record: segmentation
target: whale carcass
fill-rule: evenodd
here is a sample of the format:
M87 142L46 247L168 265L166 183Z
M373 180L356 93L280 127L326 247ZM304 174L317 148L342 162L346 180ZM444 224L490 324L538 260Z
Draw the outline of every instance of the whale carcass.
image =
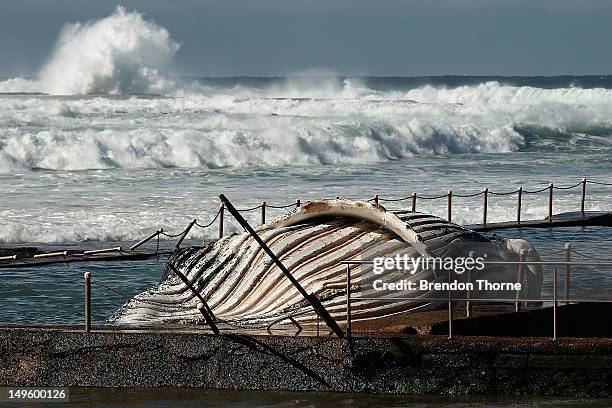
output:
M510 239L492 240L480 234L432 215L409 211L388 211L378 204L337 199L313 201L254 229L309 294L315 294L331 315L339 322L344 322L346 313L346 266L343 261L407 256L411 259L459 258L484 256L487 261L504 260L518 260L519 251L524 250L528 260L540 260L536 251L527 241ZM312 308L247 232L231 235L205 245L178 250L169 261L186 276L207 302L219 322L244 327L265 327L272 323L290 319L303 324L315 323L317 317ZM434 282L448 282L449 276L459 282L474 282L478 279L501 283L522 281L521 295L533 300L540 297L542 273L540 266L528 266L519 278L516 265L487 265L481 270L466 273L448 272L429 267L421 267L410 270L394 268L376 273L372 263L351 265L352 321L382 319L404 313L438 308L447 300L447 292L435 289L397 290L381 290L381 283ZM161 282L127 302L108 319L115 324L142 325L200 321L202 316L196 308L197 296L173 273L167 270ZM513 300L517 292L505 290L476 290L469 293L472 299L494 298ZM468 296L465 290L452 294L455 299Z

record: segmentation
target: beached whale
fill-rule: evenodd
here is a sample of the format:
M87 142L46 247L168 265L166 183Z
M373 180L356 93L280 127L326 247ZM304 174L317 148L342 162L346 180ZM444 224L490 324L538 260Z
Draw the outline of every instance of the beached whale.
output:
M337 199L312 201L293 211L256 228L256 231L308 293L314 293L337 322L344 322L346 311L346 266L341 261L397 257L422 260L479 258L487 261L504 260L518 260L519 251L525 250L527 260L539 260L537 252L527 241L510 239L491 240L475 232L428 214L408 211L388 211L380 205L364 202ZM315 322L317 317L312 308L248 233L228 236L203 246L183 248L168 261L183 273L206 300L218 321L232 325L262 327L291 318L303 325ZM420 288L420 282L449 283L449 278L463 284L479 280L496 283L517 283L516 265L485 265L482 270L447 271L424 263L418 268L395 268L382 272L372 264L351 265L352 320L356 321L384 318L414 311L438 308L447 300L447 292L433 287ZM203 317L196 308L198 297L171 271L167 270L160 283L127 301L109 320L116 324L139 325L200 321ZM523 269L521 296L530 299L540 299L542 271L540 266L530 266ZM481 290L476 287L468 293L472 299L490 298L515 299L516 290ZM467 289L453 292L454 299L468 296ZM412 281L417 289L407 290ZM388 283L395 283L396 287L390 291Z

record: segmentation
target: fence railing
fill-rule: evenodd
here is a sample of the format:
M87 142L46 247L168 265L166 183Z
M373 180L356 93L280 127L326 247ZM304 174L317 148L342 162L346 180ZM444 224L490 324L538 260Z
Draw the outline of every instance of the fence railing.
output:
M357 300L365 300L395 302L399 300L410 302L447 302L448 310L448 339L453 338L454 304L458 302L465 302L466 317L472 317L472 307L474 302L483 303L503 303L510 304L514 303L516 312L521 311L521 304L538 303L536 304L551 303L553 311L552 321L553 329L551 335L554 341L558 339L558 321L557 310L559 302L563 301L566 305L573 302L590 303L612 303L612 299L579 298L570 296L570 275L572 266L591 266L612 267L612 260L571 261L572 246L568 243L564 246L565 260L561 261L526 261L522 250L518 261L484 261L484 265L517 265L516 283L523 283L523 268L529 265L554 266L552 273L552 298L546 298L528 299L520 296L522 288L517 290L515 298L472 298L468 290L464 297L453 296L454 292L465 292L467 291L454 291L449 288L446 299L439 297L395 297L390 298L378 297L358 297ZM373 260L347 260L340 263L346 266L346 336L351 337L352 321L352 315L351 306L352 302L351 291L351 266L373 265ZM564 296L561 300L558 295L558 272L557 267L564 267L565 271L564 280ZM450 285L453 271L448 271Z
M612 186L612 183L594 181L583 178L580 182L569 186L560 186L550 183L543 188L528 190L521 186L515 190L507 191L493 191L487 188L479 192L471 193L455 193L450 189L446 194L434 195L423 195L413 191L410 196L395 198L388 198L377 195L366 201L378 204L386 202L396 202L409 201L411 211L416 213L418 199L427 201L443 199L447 200L447 221L452 222L454 198L471 198L483 195L482 224L485 228L489 223L489 206L492 196L504 196L517 195L517 214L515 220L517 224L521 225L524 206L523 199L525 195L537 194L544 192L548 193L547 204L548 210L546 218L551 224L554 220L553 214L554 206L554 190L570 190L581 187L581 194L579 204L580 212L584 218L587 196L587 184L607 186ZM251 207L237 209L242 213L260 210L260 223L264 224L266 220L266 208L277 209L300 208L302 200L298 199L295 203L272 205L265 201L258 205ZM199 227L210 227L218 218L218 237L222 238L224 234L224 219L225 205L221 203L219 210L211 222L204 226L196 223Z
M447 220L452 223L452 211L453 197L458 198L472 198L483 195L482 220L482 224L485 228L488 223L488 218L489 196L504 196L517 195L517 212L516 219L507 221L515 221L519 226L521 223L523 204L523 196L527 194L536 194L544 192L548 193L547 205L548 209L547 218L549 222L553 222L553 194L554 190L570 190L581 186L580 211L584 218L585 212L587 183L598 185L612 186L612 183L607 183L588 180L584 177L580 182L569 186L558 186L550 182L548 186L538 189L532 190L528 190L521 186L515 190L507 191L492 191L487 188L479 192L464 194L457 194L450 190L445 194L433 196L420 195L414 192L409 196L397 198L383 198L377 195L371 200L376 203L387 202L392 202L411 201L411 209L414 213L417 208L417 199L426 200L430 200L447 199Z
M516 283L524 283L524 267L529 265L554 266L551 277L552 285L552 297L527 298L521 296L522 287L516 291L516 296L509 298L473 298L469 290L447 290L447 297L401 297L395 296L391 298L379 297L360 297L353 298L351 292L353 285L351 274L352 268L373 265L374 260L350 260L342 261L341 265L346 265L346 278L345 282L346 300L346 322L345 333L348 338L352 335L352 301L357 300L364 300L388 302L404 301L417 303L428 302L447 303L448 313L448 338L454 337L453 324L455 319L456 303L464 303L466 317L471 317L474 303L496 303L513 304L516 312L522 311L522 304L542 304L551 303L553 312L551 336L555 341L558 337L558 323L557 309L560 302L567 304L578 302L585 303L612 303L612 299L600 299L571 296L571 272L573 267L586 266L612 267L612 259L598 259L573 248L570 243L566 243L562 251L555 251L555 255L563 255L563 260L525 261L525 254L522 250L517 261L484 261L483 265L516 265ZM29 283L0 281L0 286L45 287L49 286L82 284L84 297L82 305L84 318L83 329L86 333L91 331L92 311L92 286L93 278L90 272L84 272L82 281L76 279L52 281L44 281ZM113 293L121 295L124 301L130 299L129 295L96 279L96 284ZM561 266L564 270L563 285L563 295L559 296L559 281L558 270ZM449 285L452 281L452 271L449 271ZM573 260L572 255L583 259ZM139 299L139 302L147 303L147 300ZM458 294L464 293L464 296L455 296ZM300 330L301 326L294 321ZM319 329L317 320L317 334Z
M447 221L452 222L454 198L472 198L483 195L482 218L482 226L486 227L489 223L489 207L492 196L506 196L517 195L517 212L516 219L507 221L515 221L517 225L521 225L524 206L524 196L538 193L547 192L547 220L552 223L554 219L554 190L571 190L580 187L581 191L579 203L579 210L584 218L586 212L587 184L607 186L612 186L612 183L594 181L583 178L580 182L569 186L559 186L552 183L542 188L529 190L520 185L516 190L506 191L493 191L487 188L479 192L471 193L455 193L450 189L446 194L434 195L424 195L413 191L410 196L395 198L382 197L377 195L366 201L378 204L386 202L398 202L409 201L411 211L416 213L418 199L427 201L445 199L447 203ZM237 209L241 212L250 212L259 210L261 214L260 219L262 225L266 222L266 208L276 209L299 208L302 201L298 199L295 203L290 203L282 205L272 205L264 201L259 205L247 208ZM224 219L223 214L225 209L222 203L219 212L207 227L219 218L218 237L224 237Z
M529 191L519 187L517 191L503 192L496 192L486 189L482 192L470 194L455 194L455 197L474 197L482 194L484 198L483 225L487 224L487 207L489 195L504 195L517 194L519 202L517 220L520 224L521 204L521 198L523 194L535 194L548 190L548 197L549 219L552 223L553 199L553 189L569 190L582 185L581 211L584 213L587 183L610 186L611 183L596 182L583 179L579 184L564 187L554 186L552 182L547 187L537 190ZM570 298L570 268L574 265L585 265L612 266L612 261L587 261L571 262L571 244L566 244L565 250L566 254L564 261L514 261L503 262L507 264L516 264L518 268L517 275L521 276L521 267L532 264L565 266L565 302L578 301ZM196 219L192 220L184 230L176 234L168 234L161 228L130 247L131 252L153 239L157 238L158 250L160 235L172 238L178 238L175 248L178 248L193 227L209 228L219 219L219 237L223 236L225 204L222 203L214 218L208 224L199 224ZM417 197L426 200L434 200L446 197L449 222L452 218L452 202L453 194L450 190L447 194L438 196L418 196L415 191L410 197L400 198L381 198L377 196L370 200L374 202L412 200L412 211L416 210ZM238 213L261 210L261 222L266 223L266 208L285 209L291 207L299 208L302 202L298 199L295 203L284 205L270 205L263 201L261 205L242 209L234 209L236 219ZM535 300L515 298L513 301L518 312L521 303L553 301L555 309L554 323L556 327L557 287L556 283L557 273L556 268L553 277L554 283L554 294L553 299L539 299ZM90 330L91 323L90 282L90 275L84 276L86 297L85 301L86 331ZM347 265L347 307L347 328L350 333L351 306L350 293L350 265L362 263L369 261L344 261ZM78 255L91 255L116 251L123 252L121 247L78 252ZM49 253L33 255L38 258L49 257L65 257L71 254L69 250ZM458 299L454 301L465 301L468 316L469 315L471 302L482 301L504 301L508 300L474 299L468 298L466 299ZM451 291L449 289L449 336L452 336L452 304L453 300ZM8 260L17 259L17 255L0 257L0 260ZM585 299L580 301L588 302L593 300ZM420 298L414 301L421 301L425 298ZM492 262L485 262L485 264L495 264ZM580 254L584 257L589 257L588 255ZM553 336L556 338L556 328ZM601 302L612 302L607 300Z
M517 195L517 213L515 221L518 227L522 225L523 199L524 195L548 192L547 205L548 209L547 220L553 224L554 190L570 190L581 187L581 192L579 204L581 214L584 218L587 195L587 184L606 186L612 186L612 183L589 180L583 178L580 182L569 186L559 186L552 183L545 187L532 190L525 189L521 186L515 190L507 191L493 191L487 188L479 192L469 193L455 193L450 189L446 194L436 195L423 195L413 191L410 196L395 198L388 198L377 195L366 201L376 203L410 201L410 210L416 213L418 200L430 201L443 199L447 200L447 220L452 223L454 199L461 198L472 198L483 195L482 216L482 226L486 228L489 223L489 207L492 196L504 196ZM225 204L221 203L218 210L210 221L203 224L194 219L180 232L172 234L160 229L132 245L127 252L121 247L116 247L85 251L59 251L34 255L29 257L38 259L45 258L56 258L70 256L91 256L116 252L122 254L131 253L153 239L157 238L157 247L155 253L159 251L159 240L161 236L171 239L177 239L175 249L179 248L191 230L195 227L206 229L211 227L218 221L218 239L223 238L225 230ZM240 213L260 211L260 223L265 225L267 217L267 209L286 209L293 208L298 209L302 204L302 200L298 199L293 203L275 205L264 201L258 205L246 208L237 209ZM18 254L0 256L0 261L11 261L24 257Z

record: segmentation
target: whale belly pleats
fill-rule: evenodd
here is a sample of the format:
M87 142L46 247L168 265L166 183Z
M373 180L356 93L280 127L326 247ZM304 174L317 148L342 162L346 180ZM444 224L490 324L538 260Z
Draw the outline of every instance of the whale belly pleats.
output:
M425 214L402 211L392 213L377 205L343 200L333 200L306 204L299 210L257 228L257 233L306 291L317 296L333 317L341 323L346 318L346 266L342 261L355 260L370 260L376 257L392 257L397 255L420 256L446 251L451 244L465 240L469 242L488 241L480 235L439 218ZM219 321L237 325L261 327L290 316L299 322L308 324L316 321L316 314L299 292L249 234L243 233L229 236L203 246L186 248L177 251L169 261L184 274L205 299ZM159 284L129 300L109 319L116 324L154 324L201 320L202 316L195 308L199 298L171 272L167 272ZM356 321L372 319L435 307L439 302L417 298L433 296L432 291L411 291L409 299L406 291L378 291L373 286L382 277L374 272L371 263L351 266L352 319ZM429 270L418 270L413 274L401 271L385 271L384 282L431 281L444 278Z

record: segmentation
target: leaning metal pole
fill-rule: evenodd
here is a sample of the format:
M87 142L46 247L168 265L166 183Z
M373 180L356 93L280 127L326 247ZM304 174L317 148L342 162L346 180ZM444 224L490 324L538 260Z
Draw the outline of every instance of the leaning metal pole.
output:
M194 287L186 276L170 263L166 264L185 284L194 294L200 301L204 306L200 311L204 317L206 322L215 334L220 334L220 332L214 321L214 316L206 301L200 293Z
M243 228L246 230L268 255L287 278L297 289L312 307L316 314L322 318L328 326L338 337L343 338L344 333L338 324L321 303L316 296L307 292L282 263L279 259L259 236L225 196L222 193L219 197L227 209Z

